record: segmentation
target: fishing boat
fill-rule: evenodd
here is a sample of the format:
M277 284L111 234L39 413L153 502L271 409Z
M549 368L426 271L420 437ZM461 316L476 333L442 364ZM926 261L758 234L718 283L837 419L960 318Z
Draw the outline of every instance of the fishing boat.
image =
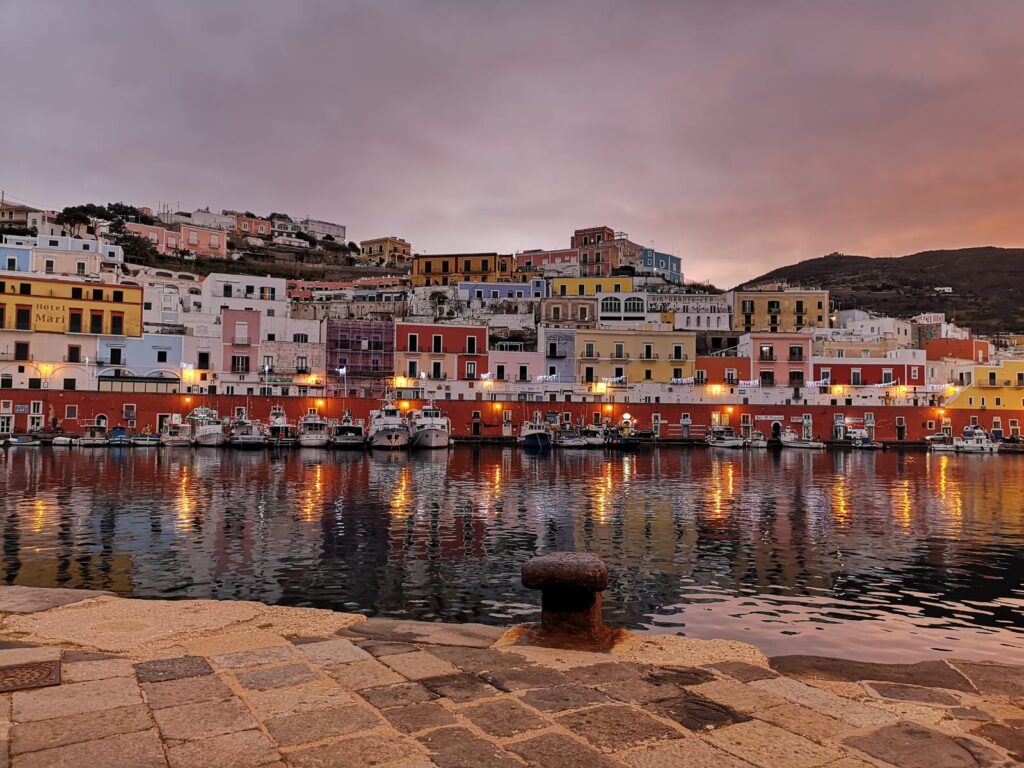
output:
M850 447L857 450L878 450L883 447L881 443L871 439L866 429L859 429L857 430L850 430L848 434L850 441Z
M191 424L186 421L174 421L169 419L164 424L160 432L159 439L159 444L163 446L172 447L177 447L190 446L192 441L192 435Z
M720 448L743 448L746 442L742 436L736 435L733 429L727 426L712 426L706 437L706 441L709 446Z
M153 434L149 426L147 426L142 433L138 433L132 436L132 445L137 448L152 447L157 447L160 443L160 436L157 434Z
M765 449L768 445L768 441L763 432L754 430L750 434L750 435L745 442L746 447L754 449Z
M370 423L368 439L371 448L394 450L404 449L408 447L410 442L410 433L407 421L398 407L393 401L389 393L385 398L380 408L370 411Z
M298 430L295 424L288 422L287 418L283 413L272 417L267 429L267 444L272 447L277 448L292 448L296 443Z
M557 431L552 438L552 443L555 447L572 449L573 448L588 448L586 440L579 430L564 428Z
M297 443L301 447L311 447L320 448L328 446L330 442L329 424L327 420L315 413L310 413L299 419Z
M31 433L26 434L15 434L8 437L6 444L11 447L40 447L40 441L38 435Z
M51 445L55 448L60 448L73 447L79 445L79 436L74 434L61 433L54 436Z
M603 447L605 443L605 431L603 427L599 425L591 425L586 427L582 431L582 436L587 447Z
M955 452L960 453L985 454L993 454L999 452L999 443L993 441L981 427L966 427L962 437L954 438L953 443Z
M618 427L610 427L605 430L605 448L616 450L637 450L640 446L640 441L625 430Z
M952 436L944 431L927 436L925 439L931 452L940 453L951 453L955 452L955 448Z
M81 424L83 433L78 442L80 447L106 447L108 443L106 422L86 422Z
M231 447L244 449L263 449L267 442L267 435L258 422L242 418L236 420L232 426L228 442Z
M350 411L346 410L343 414L341 421L333 424L330 431L330 444L336 448L363 448L366 442L365 423L363 419L353 420Z
M207 407L203 406L195 408L189 415L188 420L193 424L193 443L198 447L218 447L224 445L227 439L223 423L217 411Z
M780 439L783 447L790 448L821 450L826 447L824 441L815 439L809 436L803 436L799 434L791 428L787 427L782 434Z
M525 422L521 425L517 442L525 448L545 450L550 449L551 445L551 438L546 424L539 419L538 415L533 420Z
M111 447L132 447L132 439L125 427L118 425L111 429L108 439L108 445Z
M412 411L409 416L410 434L410 446L415 449L424 449L447 448L451 441L451 426L450 421L433 402L429 402L421 409Z

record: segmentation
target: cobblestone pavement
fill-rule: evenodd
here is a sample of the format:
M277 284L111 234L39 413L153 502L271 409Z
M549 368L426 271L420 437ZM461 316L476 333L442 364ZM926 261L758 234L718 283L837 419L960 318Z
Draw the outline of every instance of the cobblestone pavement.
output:
M755 655L694 665L655 654L657 664L618 655L550 651L503 644L503 630L475 625L446 625L359 618L338 614L289 621L287 609L242 611L225 625L201 609L234 604L144 603L145 618L127 619L125 609L143 603L82 593L83 603L63 595L6 594L0 588L0 672L22 665L60 663L61 684L0 694L0 767L75 766L191 768L241 766L456 768L661 768L781 768L896 766L900 768L983 768L1024 764L1024 667L954 661L891 666L811 657L783 657L752 664ZM188 633L156 625L161 610L177 612ZM79 644L62 628L78 628Z

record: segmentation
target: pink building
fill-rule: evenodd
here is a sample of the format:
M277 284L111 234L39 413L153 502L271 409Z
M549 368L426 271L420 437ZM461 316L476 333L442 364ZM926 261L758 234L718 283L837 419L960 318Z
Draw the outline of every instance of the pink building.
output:
M165 226L147 225L129 221L124 227L129 231L149 240L160 254L172 254L180 250L188 251L207 258L227 259L226 233L219 230L182 223Z
M221 312L223 354L221 372L238 375L259 374L260 362L257 358L261 335L261 313L253 310L238 310L226 309Z
M257 217L251 217L240 214L235 214L236 224L233 231L236 236L241 237L255 237L265 239L271 238L272 226L270 220Z
M812 349L813 335L805 333L778 333L763 332L746 334L741 338L737 350L739 357L748 357L751 361L751 378L760 380L760 386L780 386L799 387L812 380Z

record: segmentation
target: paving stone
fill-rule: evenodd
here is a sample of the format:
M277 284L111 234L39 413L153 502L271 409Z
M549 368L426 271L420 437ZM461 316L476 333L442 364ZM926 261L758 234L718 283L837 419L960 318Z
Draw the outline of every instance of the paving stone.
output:
M410 733L443 726L457 725L454 715L434 701L383 710L383 715L396 729L404 733Z
M400 675L374 658L368 658L362 661L327 667L328 674L344 688L350 690L357 690L385 686L405 682L406 678Z
M655 667L645 674L645 680L660 684L670 684L685 687L694 686L713 681L716 677L708 671L697 667Z
M466 673L448 677L430 678L423 681L425 687L439 696L445 697L455 703L465 703L491 697L499 694L499 690L474 675Z
M594 746L603 751L616 751L639 746L647 742L671 738L678 738L680 734L642 711L626 705L602 705L561 715L556 718L557 722L585 739Z
M543 766L543 768L619 768L620 764L564 735L552 733L538 736L506 745L508 750L521 756L531 766Z
M1017 759L1009 759L989 745L968 737L954 737L955 742L969 753L980 768L1014 768L1021 766L1021 761Z
M974 733L983 737L1006 750L1016 759L1024 762L1024 729L1010 727L997 723L987 723L975 729Z
M210 659L219 667L229 669L261 665L294 660L297 655L291 646L271 646L265 648L249 650L214 656Z
M989 713L975 707L953 707L946 713L950 717L962 720L983 721L990 721L994 719Z
M750 768L750 764L740 760L727 753L696 738L683 738L628 753L623 756L624 762L633 768L717 768ZM786 768L785 763L778 768Z
M61 679L63 683L84 682L94 680L106 679L114 677L134 677L134 664L128 659L111 659L109 660L72 662L66 661L62 664Z
M779 706L757 711L757 718L763 720L814 741L825 741L834 740L839 736L850 730L850 725L826 716L797 704L784 704Z
M369 768L383 764L395 765L395 762L407 758L410 762L402 762L397 768L412 768L417 765L425 767L430 764L412 743L396 738L396 734L384 735L373 734L346 739L322 746L290 752L288 758L291 764L297 768Z
M814 768L825 765L842 757L843 753L836 748L819 745L807 739L762 721L754 720L710 732L706 737L713 745L761 768Z
M940 690L900 684L875 682L869 684L874 691L881 696L888 699L946 706L954 706L960 703L958 699L949 693Z
M628 703L647 703L679 697L685 693L686 689L677 685L652 682L642 679L633 679L601 686L597 690L616 700Z
M359 695L377 709L384 709L427 701L437 698L436 694L420 683L406 683L377 688L360 690Z
M324 683L275 689L246 694L248 701L261 717L270 718L312 710L352 703L352 697L346 692L336 686Z
M86 661L97 661L118 659L121 658L113 654L87 651L69 650L64 650L62 654L62 661L66 663Z
M146 683L141 686L150 709L159 709L193 703L230 698L233 694L224 682L216 676L210 675L205 677L185 678L156 683Z
M967 692L974 691L971 683L965 676L942 661L931 661L912 664L883 664L813 656L792 655L769 658L770 667L781 674L829 680L854 682L865 681L880 681L949 689Z
M611 702L609 698L596 689L576 684L572 684L550 688L531 690L521 696L522 700L530 706L543 712L556 713L598 704Z
M977 763L971 753L947 735L912 722L899 722L868 733L847 738L844 743L857 749L879 760L904 768L977 768Z
M493 686L505 691L514 691L563 685L571 682L570 678L561 672L545 667L535 665L533 666L482 673L481 677Z
M733 661L727 661L708 665L711 668L740 681L740 682L745 683L763 679L770 679L779 675L771 669L750 664L745 662Z
M136 732L154 728L154 723L145 706L141 703L136 705L13 725L10 733L11 753L15 755L63 746L69 744L104 738L119 734Z
M370 729L382 724L379 717L356 703L342 706L325 708L268 719L265 723L267 729L273 738L282 746L291 746Z
M194 703L154 710L153 715L162 734L165 739L188 741L257 728L257 723L241 700L236 698Z
M384 641L371 641L362 643L358 646L363 650L375 657L378 657L403 653L413 652L419 650L417 646L407 643Z
M323 642L306 644L297 647L310 661L319 664L326 665L341 664L369 659L371 658L370 654L357 646L349 640L337 638Z
M460 711L460 715L465 717L487 734L504 738L510 737L533 730L549 727L549 723L520 704L512 700L504 699L484 703Z
M745 684L723 679L693 687L691 691L699 695L727 706L734 710L747 714L788 703L787 699Z
M513 758L506 752L494 744L479 738L466 728L457 727L437 729L417 738L428 751L433 762L440 768L522 768L522 764Z
M236 679L246 689L259 691L296 685L320 679L320 675L304 664L293 664L279 667L262 668L236 673Z
M334 639L333 637L311 637L292 636L285 638L293 645L298 646L308 644L325 642Z
M577 681L587 685L598 686L626 681L643 679L644 675L651 672L654 668L649 665L627 662L604 662L596 664L578 667L568 670L568 675Z
M34 663L48 661L55 661L61 659L61 648L46 646L30 646L0 650L0 667Z
M114 678L107 680L98 680L14 693L13 698L13 712L16 723L48 719L142 704L142 697L138 686L132 678Z
M251 766L265 765L280 760L280 755L265 734L258 730L247 730L168 746L167 757L171 768L247 768Z
M652 704L651 710L664 717L672 720L687 729L693 731L703 731L747 721L748 717L732 710L726 706L688 692L685 696Z
M213 674L213 670L205 659L199 656L187 656L176 658L142 662L135 665L135 669L139 682L146 683L152 683L184 678L196 677Z
M969 678L980 693L987 694L1003 695L1013 697L1024 697L1024 667L982 662L978 663L955 661L955 667Z
M20 586L5 586L0 588L0 613L33 613L106 595L113 595L109 592L58 588L36 588Z
M452 664L424 651L416 651L411 653L399 654L382 657L382 661L394 670L410 680L422 680L428 678L449 676L458 673L459 669Z
M15 768L91 768L95 766L105 768L163 768L167 765L156 728L142 732L122 734L25 754L16 757L14 762Z
M844 757L837 761L828 764L825 768L876 768L876 766L855 758L849 757Z
M449 646L487 648L494 644L505 632L504 628L472 623L452 624L374 618L346 627L345 634L377 639L414 643L423 643Z
M881 724L895 720L895 716L885 711L844 698L827 691L784 677L774 679L754 681L750 685L807 707L827 716L835 718L857 727L867 727Z
M453 664L468 673L479 674L528 666L530 662L522 655L510 652L503 652L492 650L469 649L465 648L440 646L423 648L429 653Z

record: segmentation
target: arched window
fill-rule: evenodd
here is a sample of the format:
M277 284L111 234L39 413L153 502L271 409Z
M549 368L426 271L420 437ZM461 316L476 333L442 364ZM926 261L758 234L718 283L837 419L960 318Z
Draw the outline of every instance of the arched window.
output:
M621 313L621 302L618 298L612 297L607 297L601 300L601 311L604 313Z
M637 297L631 297L625 300L625 313L644 313L644 299Z

